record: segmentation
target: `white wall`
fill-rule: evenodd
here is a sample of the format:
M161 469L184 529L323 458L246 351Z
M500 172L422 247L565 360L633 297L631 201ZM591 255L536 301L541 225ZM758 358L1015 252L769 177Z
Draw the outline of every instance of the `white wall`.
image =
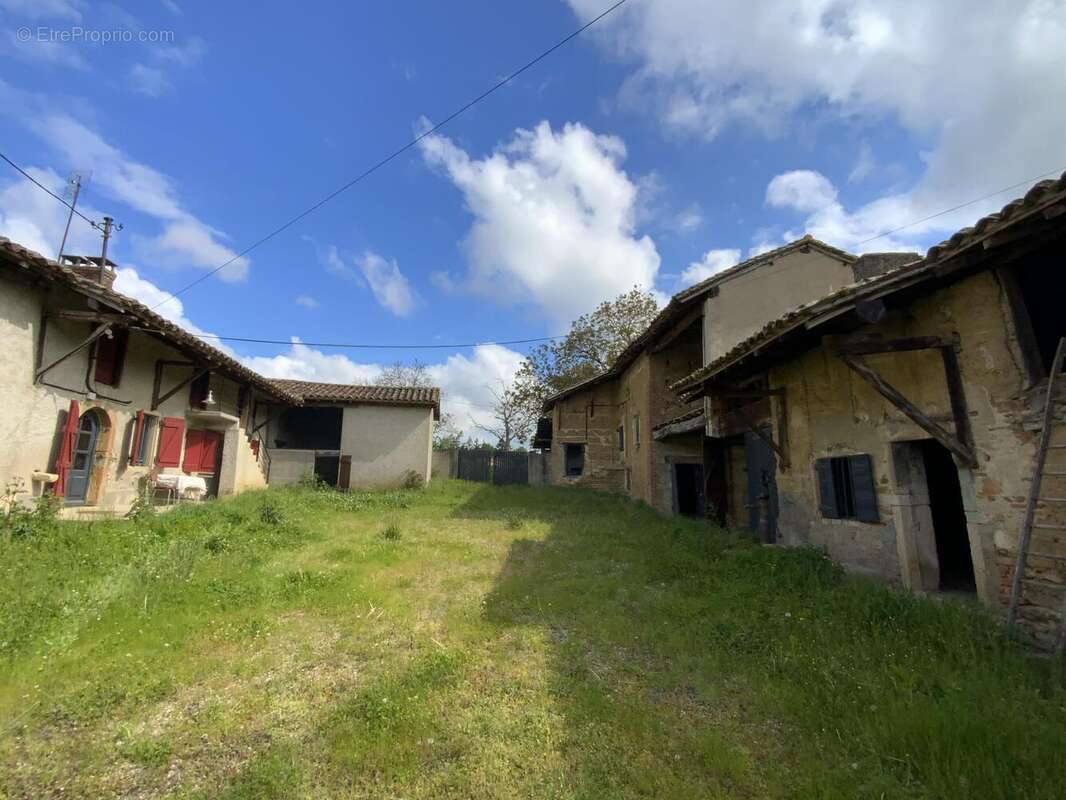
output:
M351 488L364 488L400 485L407 471L414 471L427 481L431 472L433 409L418 407L358 405L344 408L341 441L341 454L351 456Z

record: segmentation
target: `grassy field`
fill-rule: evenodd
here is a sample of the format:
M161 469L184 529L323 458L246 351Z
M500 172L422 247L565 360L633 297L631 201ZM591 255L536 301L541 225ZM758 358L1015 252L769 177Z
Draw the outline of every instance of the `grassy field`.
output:
M0 544L0 797L361 798L776 798L1053 798L1066 788L1066 691L1054 666L1026 658L977 608L916 598L848 577L819 553L754 547L693 522L663 518L632 502L575 490L494 487L445 481L423 491L347 495L311 489L261 492L141 520L49 525Z

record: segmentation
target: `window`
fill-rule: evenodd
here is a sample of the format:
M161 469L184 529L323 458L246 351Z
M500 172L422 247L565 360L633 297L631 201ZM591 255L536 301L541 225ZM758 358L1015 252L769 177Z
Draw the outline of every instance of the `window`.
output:
M837 519L855 519L866 522L878 522L879 518L870 456L865 454L818 459L815 464L818 487L820 511L824 518Z
M625 430L624 425L619 425L617 429L618 449L623 452L625 451Z
M158 430L159 418L154 415L139 411L135 419L131 443L129 461L130 466L143 466L150 463L152 443Z
M568 476L578 476L582 474L584 466L585 444L565 444L564 449L565 473Z
M95 355L95 367L94 376L95 382L114 387L118 386L120 382L128 337L128 330L119 328L111 330L96 340Z
M634 443L636 447L639 447L641 442L640 425L640 419L639 414L633 416L634 438Z
M190 390L189 403L191 408L204 408L206 403L210 388L210 372L205 372L190 383Z

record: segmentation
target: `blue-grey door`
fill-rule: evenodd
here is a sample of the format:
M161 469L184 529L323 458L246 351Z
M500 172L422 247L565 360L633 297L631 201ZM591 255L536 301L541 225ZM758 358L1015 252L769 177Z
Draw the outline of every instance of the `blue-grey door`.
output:
M746 463L747 469L747 501L749 512L749 526L752 531L758 531L760 526L760 506L765 504L769 512L769 518L766 531L769 542L776 542L776 527L778 507L776 480L776 464L774 451L766 441L755 433L750 431L745 434ZM770 430L768 426L762 430L766 435L770 435Z
M67 503L74 505L85 502L87 495L99 430L99 425L94 414L86 413L80 421L67 480L66 497Z

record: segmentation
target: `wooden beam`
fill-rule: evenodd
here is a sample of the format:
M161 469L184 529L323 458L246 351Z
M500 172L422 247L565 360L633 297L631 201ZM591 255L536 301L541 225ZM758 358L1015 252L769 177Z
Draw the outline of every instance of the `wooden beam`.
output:
M779 445L759 427L755 423L740 407L732 411L741 419L749 430L754 433L770 446L777 456L782 469L787 469L789 465L787 457L785 453Z
M153 398L152 410L156 409L164 402L183 388L210 371L208 368L200 368L194 370L191 374L176 385L164 394Z
M976 459L971 449L929 417L908 400L876 371L856 356L844 353L839 356L853 371L857 373L916 424L944 446L968 466L976 466Z
M107 332L111 327L109 323L104 323L97 327L88 337L75 347L47 365L38 369L35 375L35 383L39 382L44 375L47 372L91 344Z
M780 444L781 452L781 468L786 471L790 465L789 451L787 404L785 391L782 387L779 394L771 400L771 413L777 421L777 439Z
M50 312L50 316L61 319L79 321L95 322L100 323L107 322L113 324L127 324L131 319L121 314L90 311L59 309L61 310Z
M954 420L956 436L965 447L973 454L974 444L966 399L956 352L954 346L945 346L940 348L942 356L950 401Z
M679 322L652 347L650 348L650 352L655 353L662 351L680 336L685 333L692 324L698 319L702 318L703 312L702 303L690 312Z
M735 398L748 398L755 399L769 397L780 396L784 394L784 389L760 389L740 388L711 384L703 384L704 387L708 393L712 393L722 397Z
M956 344L955 340L937 336L923 336L892 339L883 339L866 336L857 336L838 339L826 336L823 340L830 351L838 354L863 355L884 353L912 351L948 347L952 347Z

